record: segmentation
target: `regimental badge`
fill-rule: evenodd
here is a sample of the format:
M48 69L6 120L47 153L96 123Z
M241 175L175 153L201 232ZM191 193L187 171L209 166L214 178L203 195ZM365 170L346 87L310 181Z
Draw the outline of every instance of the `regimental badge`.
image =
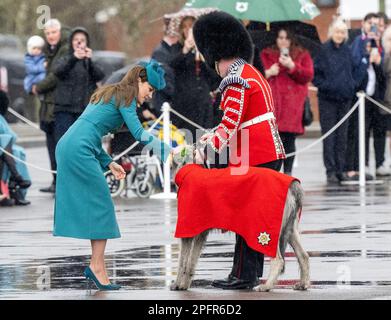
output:
M235 8L239 13L243 13L247 11L248 11L249 5L249 3L247 2L237 2L236 4L236 8Z
M271 240L270 238L270 234L269 234L265 232L261 232L259 236L258 237L258 242L263 246L268 245Z

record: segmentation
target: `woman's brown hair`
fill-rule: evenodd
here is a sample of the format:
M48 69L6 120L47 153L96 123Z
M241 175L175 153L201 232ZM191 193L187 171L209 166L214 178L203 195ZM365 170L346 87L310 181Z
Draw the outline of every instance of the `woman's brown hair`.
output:
M114 96L115 100L115 104L118 109L121 106L130 106L133 100L137 97L138 93L138 80L140 77L142 82L147 82L147 76L146 69L141 66L136 66L127 72L123 79L120 82L103 86L97 89L92 96L89 103L97 104L103 100L104 103L108 103Z
M287 39L291 40L290 49L290 54L293 60L295 60L298 54L305 50L302 48L298 42L296 37L294 33L291 29L282 27L278 29L275 35L275 44L271 47L275 50L279 50L277 46L277 38L278 38L281 31L285 31L287 35Z

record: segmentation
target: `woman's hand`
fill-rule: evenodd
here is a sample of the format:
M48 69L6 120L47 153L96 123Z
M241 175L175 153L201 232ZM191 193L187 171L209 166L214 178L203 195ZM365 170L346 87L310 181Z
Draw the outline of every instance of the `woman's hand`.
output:
M184 43L183 52L183 54L187 54L188 53L194 48L195 48L195 42L192 31L190 28L189 33L189 34L187 38Z
M280 70L278 63L276 63L272 65L269 69L265 71L266 78L268 78L272 76L277 76L279 74Z
M80 60L85 58L87 57L86 52L86 50L85 49L77 48L76 50L75 48L74 55L75 57Z
M31 91L33 95L38 95L37 87L38 86L34 85L33 84L32 89Z
M86 58L91 59L93 55L93 50L87 47L85 50L85 54Z
M114 176L116 180L121 180L125 178L126 177L126 173L122 166L113 161L113 162L110 163L109 168L112 173Z
M295 67L295 64L290 56L287 56L281 55L279 59L279 63L287 68L291 70Z

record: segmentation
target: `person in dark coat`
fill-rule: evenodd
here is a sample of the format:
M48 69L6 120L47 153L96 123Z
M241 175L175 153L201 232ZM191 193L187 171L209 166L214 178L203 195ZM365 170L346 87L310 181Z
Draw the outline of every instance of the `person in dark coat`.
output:
M179 42L179 34L174 25L172 19L167 22L165 29L165 34L161 42L154 50L151 57L155 60L159 62L165 71L166 86L163 90L156 92L152 100L152 110L155 115L161 115L161 108L164 102L172 103L175 90L175 78L174 71L170 65L171 61L181 52L182 48L181 44Z
M44 31L46 42L44 49L47 64L46 67L47 74L44 80L32 86L32 93L36 95L43 95L43 101L41 101L41 105L39 113L40 126L41 130L45 132L46 136L46 142L50 160L51 170L56 171L55 150L56 146L54 128L55 124L54 113L54 93L57 83L57 78L53 72L53 67L58 60L68 52L68 32L66 28L62 28L61 23L56 19L52 19L45 22ZM54 173L52 184L48 187L40 189L41 192L55 193L56 177Z
M382 101L385 93L385 76L382 67L382 61L383 49L380 42L380 35L377 29L379 18L377 14L371 13L364 18L363 25L363 34L356 37L352 44L352 52L354 68L354 77L357 83L356 91L363 91L369 96L378 101ZM390 170L384 166L385 156L384 158L387 124L378 107L366 99L365 117L366 151L367 180L373 178L369 173L369 139L371 131L373 131L376 166L376 175L381 176L385 176L390 174ZM351 118L349 123L347 156L346 165L347 176L351 179L358 180L359 161L358 156L358 111Z
M320 52L317 56L314 63L315 75L313 82L318 89L319 112L322 135L326 133L340 121L344 117L351 107L351 103L355 93L355 80L353 76L353 63L351 51L346 42L348 35L348 29L346 24L342 20L338 19L330 26L329 33L329 39L324 43ZM347 137L348 121L345 121L336 131L323 141L323 159L326 170L327 180L329 184L338 183L347 179L346 174L344 174L346 149L347 145Z
M101 81L105 76L103 71L91 60L93 53L90 47L90 42L89 35L86 28L78 27L72 30L69 40L70 44L68 54L58 60L54 67L54 73L58 79L58 82L55 94L55 136L57 143L71 125L75 122L82 113L87 105L92 94L97 88L97 82Z
M202 61L200 55L196 52L194 39L192 32L192 27L195 21L195 17L185 17L182 21L180 26L181 34L184 40L183 48L179 54L172 60L170 64L174 71L175 79L175 92L173 100L173 108L183 115L204 128L212 128L214 123L214 115L212 93L217 89L220 79L217 74ZM173 115L172 120L174 125L181 129L189 130L192 136L187 141L191 143L195 143L197 128L185 121Z

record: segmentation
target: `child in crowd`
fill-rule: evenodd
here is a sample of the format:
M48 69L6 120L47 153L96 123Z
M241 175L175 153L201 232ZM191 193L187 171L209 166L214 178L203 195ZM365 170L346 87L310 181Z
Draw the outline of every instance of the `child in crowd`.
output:
M24 89L29 95L32 91L32 86L38 83L43 80L46 76L46 66L45 56L43 53L43 49L45 42L43 38L39 36L33 36L28 39L27 46L27 52L25 56L25 60L26 76L24 80Z

